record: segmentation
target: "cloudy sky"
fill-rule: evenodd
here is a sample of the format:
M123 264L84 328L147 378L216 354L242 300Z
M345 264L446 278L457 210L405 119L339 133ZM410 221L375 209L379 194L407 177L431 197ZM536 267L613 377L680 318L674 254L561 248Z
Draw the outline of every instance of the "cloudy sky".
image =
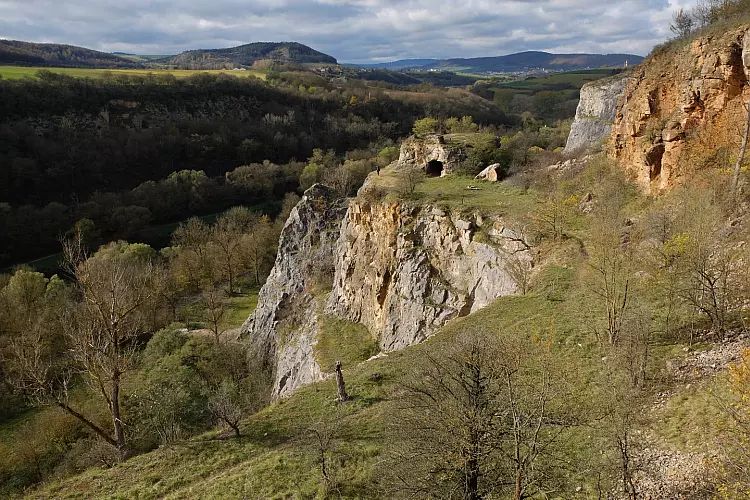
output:
M147 54L169 54L188 49L228 47L254 41L299 41L331 55L343 62L375 62L414 57L466 57L500 55L525 50L544 50L554 52L624 52L644 54L669 35L668 26L672 14L678 7L691 5L696 0L0 0L0 38L75 44L105 51L120 51Z

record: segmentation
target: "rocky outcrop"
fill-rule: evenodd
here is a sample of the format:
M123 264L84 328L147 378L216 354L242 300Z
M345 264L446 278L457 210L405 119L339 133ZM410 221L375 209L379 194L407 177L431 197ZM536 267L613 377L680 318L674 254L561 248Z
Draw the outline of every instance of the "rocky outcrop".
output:
M314 349L317 342L321 314L332 315L365 325L384 351L395 350L423 341L449 320L475 312L499 297L517 292L517 273L530 273L533 258L522 233L507 226L502 218L452 212L435 206L424 206L385 199L372 200L365 187L358 197L348 202L335 200L330 190L317 184L311 188L292 212L282 231L276 263L260 294L257 309L242 327L242 335L248 339L252 356L266 363L274 373L273 396L282 397L303 385L319 380L326 375L315 360Z
M423 138L412 137L402 142L398 163L400 167L413 167L424 169L429 175L438 176L445 175L458 168L464 157L464 152L462 148L449 142L443 135L431 135Z
M573 155L591 150L599 146L609 138L615 117L627 84L630 80L624 73L612 77L588 83L581 88L580 98L575 117L564 151L565 155Z
M748 56L748 26L717 34L700 36L688 44L675 44L652 56L635 70L632 80L627 86L623 105L615 120L608 149L609 154L628 170L646 193L657 193L678 183L681 177L698 169L725 165L738 140L738 131L744 115L743 102L750 97L746 68Z
M338 239L341 221L346 211L347 202L336 198L331 190L321 185L315 185L306 191L302 199L292 211L282 231L275 265L260 293L256 310L244 324L240 334L249 341L251 356L274 369L274 395L284 395L298 386L318 380L321 376L321 371L312 354L317 328L317 314L322 309L317 302L317 286L330 286L334 261L333 250Z
M336 271L327 309L330 313L364 324L378 340L383 351L399 349L423 341L448 320L474 312L501 296L516 293L517 287L509 272L509 265L530 268L532 258L521 234L505 225L502 219L452 213L433 206L413 206L398 202L369 202L361 197L351 203L343 223L336 253Z

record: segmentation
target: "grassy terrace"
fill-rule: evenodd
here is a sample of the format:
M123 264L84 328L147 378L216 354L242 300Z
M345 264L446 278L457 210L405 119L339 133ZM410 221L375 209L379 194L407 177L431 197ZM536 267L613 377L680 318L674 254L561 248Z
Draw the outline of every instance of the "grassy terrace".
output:
M538 201L537 195L532 191L504 182L492 183L475 179L471 176L456 174L450 174L443 177L419 177L413 193L403 193L402 171L390 167L382 170L379 176L371 175L369 181L370 188L382 189L390 195L416 203L431 204L460 211L477 209L485 214L508 215L522 215L531 211Z
M145 76L152 75L156 76L171 75L177 78L185 78L203 73L214 74L222 74L240 77L253 77L265 80L266 75L263 71L251 70L242 71L224 70L180 70L146 69L110 69L88 68L73 68L51 67L47 68L16 66L0 66L0 78L14 80L28 78L37 78L39 70L43 70L78 78L98 78L109 76L127 75L132 76Z

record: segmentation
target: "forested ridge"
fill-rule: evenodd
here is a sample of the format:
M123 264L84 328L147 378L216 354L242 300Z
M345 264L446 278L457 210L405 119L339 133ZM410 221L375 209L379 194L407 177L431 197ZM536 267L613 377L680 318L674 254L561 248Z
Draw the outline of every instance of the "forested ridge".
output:
M331 150L341 157L349 150L382 148L408 133L415 119L428 114L445 117L471 115L481 124L505 126L515 122L492 104L463 91L434 89L431 93L403 92L392 98L387 89L367 88L359 82L335 83L305 71L276 71L268 74L268 83L255 79L199 74L181 81L169 76L140 77L121 75L98 79L75 79L43 71L37 80L0 81L0 217L0 226L8 241L0 255L0 265L53 252L61 235L79 219L93 219L99 226L106 217L111 236L128 237L146 224L178 221L194 214L212 213L236 204L261 204L280 200L284 193L296 190L300 166L316 149ZM224 174L242 165L261 164L287 165L288 176L265 172L273 186L270 193L242 193L228 188ZM182 195L154 188L150 183L169 184L181 170L195 182L182 182ZM185 190L193 192L191 202L185 199Z

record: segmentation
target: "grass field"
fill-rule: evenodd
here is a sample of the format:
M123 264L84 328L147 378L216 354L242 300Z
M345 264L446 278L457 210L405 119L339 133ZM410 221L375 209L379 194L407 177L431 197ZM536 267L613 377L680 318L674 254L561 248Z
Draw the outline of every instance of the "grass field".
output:
M508 89L531 94L541 91L548 90L567 90L578 89L587 82L597 80L613 74L611 69L602 68L602 69L587 70L559 73L555 73L548 76L538 77L534 77L508 82L497 83L496 88L503 89Z
M255 70L238 71L230 70L171 70L149 69L110 69L88 68L65 68L51 67L47 68L15 66L0 66L0 76L4 79L15 80L27 78L37 78L40 70L50 71L56 73L78 78L99 78L112 75L146 76L151 75L159 76L164 75L171 75L177 78L184 78L204 73L217 75L221 74L240 77L253 77L265 80L266 72Z

